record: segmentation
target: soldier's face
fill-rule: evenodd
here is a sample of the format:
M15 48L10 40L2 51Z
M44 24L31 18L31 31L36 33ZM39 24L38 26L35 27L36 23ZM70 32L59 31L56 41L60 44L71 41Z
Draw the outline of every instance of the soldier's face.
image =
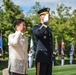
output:
M41 22L49 22L50 18L50 14L45 14L44 16L44 14L40 16Z
M44 20L45 15L41 15L40 18L42 20Z

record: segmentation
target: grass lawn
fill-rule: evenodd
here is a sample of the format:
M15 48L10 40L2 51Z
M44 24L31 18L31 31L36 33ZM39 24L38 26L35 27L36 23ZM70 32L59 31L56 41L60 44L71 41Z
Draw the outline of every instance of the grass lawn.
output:
M53 75L76 75L76 65L67 65L63 66L59 66L53 67Z
M66 65L64 66L57 66L53 67L53 74L51 75L76 75L76 65ZM28 70L28 75L35 75L35 69L33 68Z
M0 75L2 75L2 73L0 71Z
M76 65L65 65L63 66L54 66L53 69L53 74L51 75L76 75ZM32 69L28 69L28 75L35 75L35 68L30 68ZM1 72L0 75L2 75Z

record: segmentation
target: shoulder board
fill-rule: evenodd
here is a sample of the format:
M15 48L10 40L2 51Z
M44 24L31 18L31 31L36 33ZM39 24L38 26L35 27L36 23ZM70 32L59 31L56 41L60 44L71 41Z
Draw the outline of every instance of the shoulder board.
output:
M37 24L35 24L34 27L39 25Z

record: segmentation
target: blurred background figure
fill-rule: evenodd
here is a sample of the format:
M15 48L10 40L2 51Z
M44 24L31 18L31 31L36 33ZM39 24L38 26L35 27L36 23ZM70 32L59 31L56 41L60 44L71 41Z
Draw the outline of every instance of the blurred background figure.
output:
M64 53L62 53L61 56L61 64L63 67L64 63Z
M0 64L1 66L1 61L3 54L3 50L0 46Z
M30 49L30 50L34 56L34 50L32 46Z
M65 49L65 45L63 40L62 38L61 47L61 64L63 67L64 63L64 57Z
M55 66L56 64L56 52L54 50L52 57L52 66Z
M3 48L2 37L2 32L0 32L0 64L1 66L1 61L3 54Z
M34 51L34 45L33 38L31 36L30 43L30 49L32 56L32 60L31 67L33 67L34 57L35 52Z
M56 64L56 55L59 55L58 43L58 39L56 38L59 36L55 36L55 51L53 52L52 59L52 66L55 66Z
M3 54L3 50L0 46L0 58Z
M74 43L73 41L71 45L70 56L70 63L71 65L73 61L74 49Z
M72 64L73 60L73 52L70 52L70 64Z
M33 56L32 51L29 51L28 57L29 67L30 69L32 67L33 61Z

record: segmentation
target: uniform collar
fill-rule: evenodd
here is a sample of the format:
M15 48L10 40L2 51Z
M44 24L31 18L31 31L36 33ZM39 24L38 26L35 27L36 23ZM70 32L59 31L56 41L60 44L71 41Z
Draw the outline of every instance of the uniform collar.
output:
M17 31L14 33L20 33L22 37L23 35L24 37L24 33L21 32L21 31Z
M43 23L39 23L39 26L43 25L41 24Z

